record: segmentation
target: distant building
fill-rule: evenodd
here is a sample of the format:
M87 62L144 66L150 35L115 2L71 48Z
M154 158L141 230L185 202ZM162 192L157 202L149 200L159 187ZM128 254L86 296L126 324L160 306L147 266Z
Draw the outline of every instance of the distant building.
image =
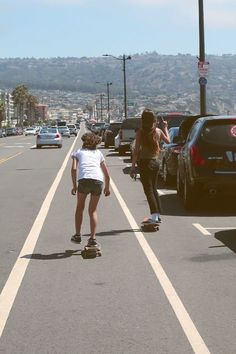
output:
M38 120L40 120L44 121L48 119L48 106L44 104L37 104L36 107L37 114Z
M4 103L5 109L5 125L11 125L13 121L14 115L14 104L12 95L6 90L0 90L0 100Z

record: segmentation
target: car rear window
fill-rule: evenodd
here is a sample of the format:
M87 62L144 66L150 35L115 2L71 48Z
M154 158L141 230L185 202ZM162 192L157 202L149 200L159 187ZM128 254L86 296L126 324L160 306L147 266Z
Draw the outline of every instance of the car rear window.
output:
M108 130L111 130L113 132L118 132L119 128L120 130L121 124L122 123L118 123L116 124L111 124L108 128Z
M141 125L141 118L129 118L122 121L121 129L122 128L123 129L135 129L140 127Z
M49 127L48 132L53 133L57 133L57 128L50 128Z
M203 127L201 134L201 139L204 141L208 143L215 144L223 146L228 145L236 147L236 119L233 121L212 121L206 122L206 123Z

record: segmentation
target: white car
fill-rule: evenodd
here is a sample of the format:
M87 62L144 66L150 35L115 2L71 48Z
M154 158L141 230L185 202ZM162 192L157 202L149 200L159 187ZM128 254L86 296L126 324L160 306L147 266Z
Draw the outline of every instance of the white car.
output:
M36 128L30 127L28 128L26 128L25 131L25 136L31 135L35 135L33 136L37 135L37 131Z

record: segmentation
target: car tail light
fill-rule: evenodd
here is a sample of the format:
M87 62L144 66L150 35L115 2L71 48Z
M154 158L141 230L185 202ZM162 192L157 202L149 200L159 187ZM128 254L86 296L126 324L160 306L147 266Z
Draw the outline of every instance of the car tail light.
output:
M55 137L56 138L60 138L60 134L57 133Z
M205 164L206 161L205 160L201 155L199 152L198 148L196 146L192 146L190 149L190 153L192 160L193 164L201 166Z

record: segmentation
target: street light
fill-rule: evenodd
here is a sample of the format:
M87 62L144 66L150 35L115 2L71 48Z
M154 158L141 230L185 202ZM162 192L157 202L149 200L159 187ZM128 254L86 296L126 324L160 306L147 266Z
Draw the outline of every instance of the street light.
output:
M101 84L103 84L107 86L107 109L108 123L110 123L110 89L109 89L112 84L112 82L108 82L104 83L100 82L96 82L96 83Z
M123 62L123 71L124 89L124 110L125 120L127 117L127 97L126 80L126 60L130 60L131 58L131 56L126 56L124 53L122 57L117 57L110 54L103 54L103 56L110 57L111 57L118 60L122 60Z

